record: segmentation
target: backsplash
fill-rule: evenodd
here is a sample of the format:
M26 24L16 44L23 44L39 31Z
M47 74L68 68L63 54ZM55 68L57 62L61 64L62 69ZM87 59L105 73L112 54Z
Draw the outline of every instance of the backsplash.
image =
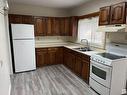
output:
M35 42L38 43L47 43L60 42L64 42L69 41L69 36L37 36L39 37L35 37Z
M120 43L127 44L127 32L110 32L106 33L106 41L107 43L112 42Z

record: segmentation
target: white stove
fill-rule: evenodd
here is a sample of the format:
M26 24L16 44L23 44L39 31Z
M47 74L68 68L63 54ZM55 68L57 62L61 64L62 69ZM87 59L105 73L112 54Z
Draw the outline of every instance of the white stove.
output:
M103 53L99 53L92 56L91 59L92 60L97 62L108 66L112 66L112 62L119 61L117 60L122 60L126 58L126 56L122 56L109 53L105 52Z
M112 43L110 43L106 48L106 52L102 53L99 53L91 56L91 60L90 73L90 87L95 90L98 94L103 95L121 95L122 91L125 87L127 76L127 45Z

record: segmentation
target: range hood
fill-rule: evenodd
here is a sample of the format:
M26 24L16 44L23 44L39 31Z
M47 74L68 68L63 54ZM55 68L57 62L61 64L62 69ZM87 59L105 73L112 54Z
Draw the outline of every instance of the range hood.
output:
M124 25L113 25L103 26L99 26L97 30L97 32L127 32L127 25L123 24Z

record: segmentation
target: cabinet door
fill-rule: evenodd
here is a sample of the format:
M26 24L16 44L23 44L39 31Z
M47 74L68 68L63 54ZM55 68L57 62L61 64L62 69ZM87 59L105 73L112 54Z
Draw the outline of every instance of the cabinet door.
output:
M68 53L68 57L67 61L68 59L67 64L68 66L73 72L75 68L75 55L72 53Z
M55 36L59 36L60 34L60 18L53 18L53 23L52 24L53 28L52 26L53 34Z
M9 17L9 23L20 24L22 23L22 15L16 15L10 14Z
M83 60L82 67L82 77L88 84L89 82L89 78L90 66L90 62L85 60Z
M47 60L48 56L47 53L47 49L36 49L36 61L37 67L44 67L42 66L47 65L47 62L48 58Z
M25 24L33 24L33 17L31 16L24 16L26 15L22 16L22 23Z
M56 64L56 56L57 48L48 48L48 65L52 65Z
M46 26L47 32L47 36L52 36L53 35L52 28L53 18L49 17L47 18L46 19Z
M111 8L111 16L110 23L113 24L125 24L126 22L126 3L118 3L120 4L112 5Z
M78 21L77 17L71 17L70 28L69 36L77 37L78 29Z
M60 18L60 34L61 36L65 36L65 19L64 18Z
M63 48L58 48L56 52L56 64L63 64Z
M45 18L41 17L35 17L35 36L45 36L46 34L46 23Z
M106 7L100 8L99 19L99 25L106 25L110 23L110 6L108 6Z
M67 17L65 19L65 31L64 35L67 36L69 36L70 28L70 19L71 18Z
M82 58L78 57L76 57L75 69L75 73L80 76L81 76L82 70Z

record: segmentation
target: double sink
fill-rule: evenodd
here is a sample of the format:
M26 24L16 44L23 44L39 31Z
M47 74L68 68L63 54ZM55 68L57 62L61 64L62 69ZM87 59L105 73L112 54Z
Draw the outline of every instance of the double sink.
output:
M73 49L83 52L92 51L94 51L89 48L87 47L82 47L80 48L75 48Z

